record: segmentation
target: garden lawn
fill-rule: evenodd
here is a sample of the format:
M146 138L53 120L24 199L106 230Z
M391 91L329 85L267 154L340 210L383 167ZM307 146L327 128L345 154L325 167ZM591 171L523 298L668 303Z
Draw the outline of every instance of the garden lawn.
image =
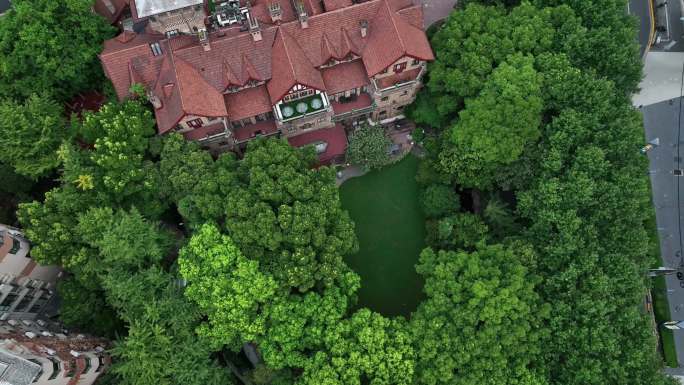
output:
M361 288L358 293L359 297L358 307L367 307L388 316L404 315L408 317L423 298L423 279L414 271L421 250L425 247L425 219L418 202L418 187L415 177L419 161L416 157L409 155L400 162L347 181L339 188L344 209L348 210L356 225L355 229L359 242L359 252L345 258L348 265L361 276Z

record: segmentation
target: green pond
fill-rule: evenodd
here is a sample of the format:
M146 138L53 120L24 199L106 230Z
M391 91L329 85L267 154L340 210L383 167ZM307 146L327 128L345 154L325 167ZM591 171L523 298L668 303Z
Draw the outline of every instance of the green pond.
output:
M410 154L398 163L347 181L339 188L343 206L350 214L355 223L355 229L359 242L359 252L345 258L348 265L361 276L361 287L358 293L359 297L358 307L367 307L388 316L402 315L408 317L424 296L422 292L423 279L414 271L420 252L425 246L424 216L418 201L418 188L415 178L419 160Z

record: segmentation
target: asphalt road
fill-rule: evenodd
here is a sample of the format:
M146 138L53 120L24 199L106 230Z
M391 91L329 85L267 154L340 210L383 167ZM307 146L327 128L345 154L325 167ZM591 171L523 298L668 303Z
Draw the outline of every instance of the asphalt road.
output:
M660 139L660 145L654 148L648 155L650 163L649 171L653 196L653 201L656 211L658 232L660 237L660 246L663 265L669 267L675 267L683 266L682 252L684 241L682 230L684 210L678 210L680 205L684 208L684 177L675 176L673 170L684 167L681 156L684 156L684 145L680 150L677 143L684 138L680 138L682 111L679 98L642 107L644 122L646 143L656 138ZM684 320L684 281L680 281L674 274L666 276L667 292L670 310L673 320ZM684 330L678 330L673 332L679 364L684 364Z
M652 22L648 2L652 0L630 0L628 4L628 11L637 18L639 25L639 29L638 38L640 46L640 53L642 57L648 45ZM678 1L680 0L673 0Z

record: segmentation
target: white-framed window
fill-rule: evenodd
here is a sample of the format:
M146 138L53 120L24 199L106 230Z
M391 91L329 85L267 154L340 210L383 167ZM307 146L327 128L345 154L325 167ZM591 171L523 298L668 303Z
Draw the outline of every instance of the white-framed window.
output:
M203 124L202 119L198 118L196 119L194 119L187 121L187 125L193 128L197 128L202 127Z
M160 44L157 42L153 42L155 43L151 43L150 45L151 51L152 49L153 56L158 56L162 54L163 53Z
M403 72L406 68L406 62L401 62L403 63L398 63L394 65L394 71L395 73L399 73Z

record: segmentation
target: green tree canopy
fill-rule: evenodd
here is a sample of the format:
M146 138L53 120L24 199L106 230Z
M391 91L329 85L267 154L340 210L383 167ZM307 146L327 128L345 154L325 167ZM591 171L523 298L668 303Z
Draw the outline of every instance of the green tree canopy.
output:
M56 153L63 140L69 140L71 133L67 126L63 108L46 94L39 95L33 94L22 104L9 100L0 103L0 145L3 149L0 153L0 161L12 166L17 173L34 179L44 175L58 166L59 160Z
M380 168L390 163L391 159L388 151L392 142L390 138L386 135L383 127L366 125L359 128L350 136L347 151L347 161L368 170Z
M13 0L11 8L0 21L0 96L22 100L34 93L50 92L60 101L64 101L80 91L98 89L103 78L102 70L97 55L102 51L102 42L113 35L114 30L106 20L93 12L91 0Z
M188 282L186 296L197 303L202 311L208 315L209 323L201 326L200 333L210 339L216 348L226 345L238 350L244 343L255 341L257 337L265 333L265 318L262 308L274 297L277 286L272 277L259 271L259 262L244 257L229 237L220 234L215 226L205 225L195 233L189 243L181 252L179 262L180 272Z
M548 316L548 306L543 304L534 289L539 280L528 271L525 265L535 258L530 247L493 245L479 248L472 253L423 250L416 269L426 280L424 290L428 298L421 304L411 319L411 328L416 349L418 382L426 385L445 384L507 384L511 383L535 385L545 384L544 368L539 366L541 331L541 321Z
M509 57L494 70L486 81L483 89L477 97L467 100L465 108L459 113L460 121L446 132L442 151L439 156L440 164L445 172L453 175L458 184L466 187L489 188L494 182L498 169L514 162L520 157L526 147L536 141L540 135L541 114L543 105L541 95L541 78L533 68L534 58L519 56Z
M317 285L324 286L340 285L346 287L353 283L346 282L348 269L341 257L358 249L353 224L347 212L342 209L333 170L325 167L314 169L310 168L315 158L313 152L304 152L288 145L285 141L271 139L251 142L243 159L239 164L237 171L238 182L225 200L225 226L230 236L246 257L258 259L263 269L275 278L281 288L293 287L305 292Z

